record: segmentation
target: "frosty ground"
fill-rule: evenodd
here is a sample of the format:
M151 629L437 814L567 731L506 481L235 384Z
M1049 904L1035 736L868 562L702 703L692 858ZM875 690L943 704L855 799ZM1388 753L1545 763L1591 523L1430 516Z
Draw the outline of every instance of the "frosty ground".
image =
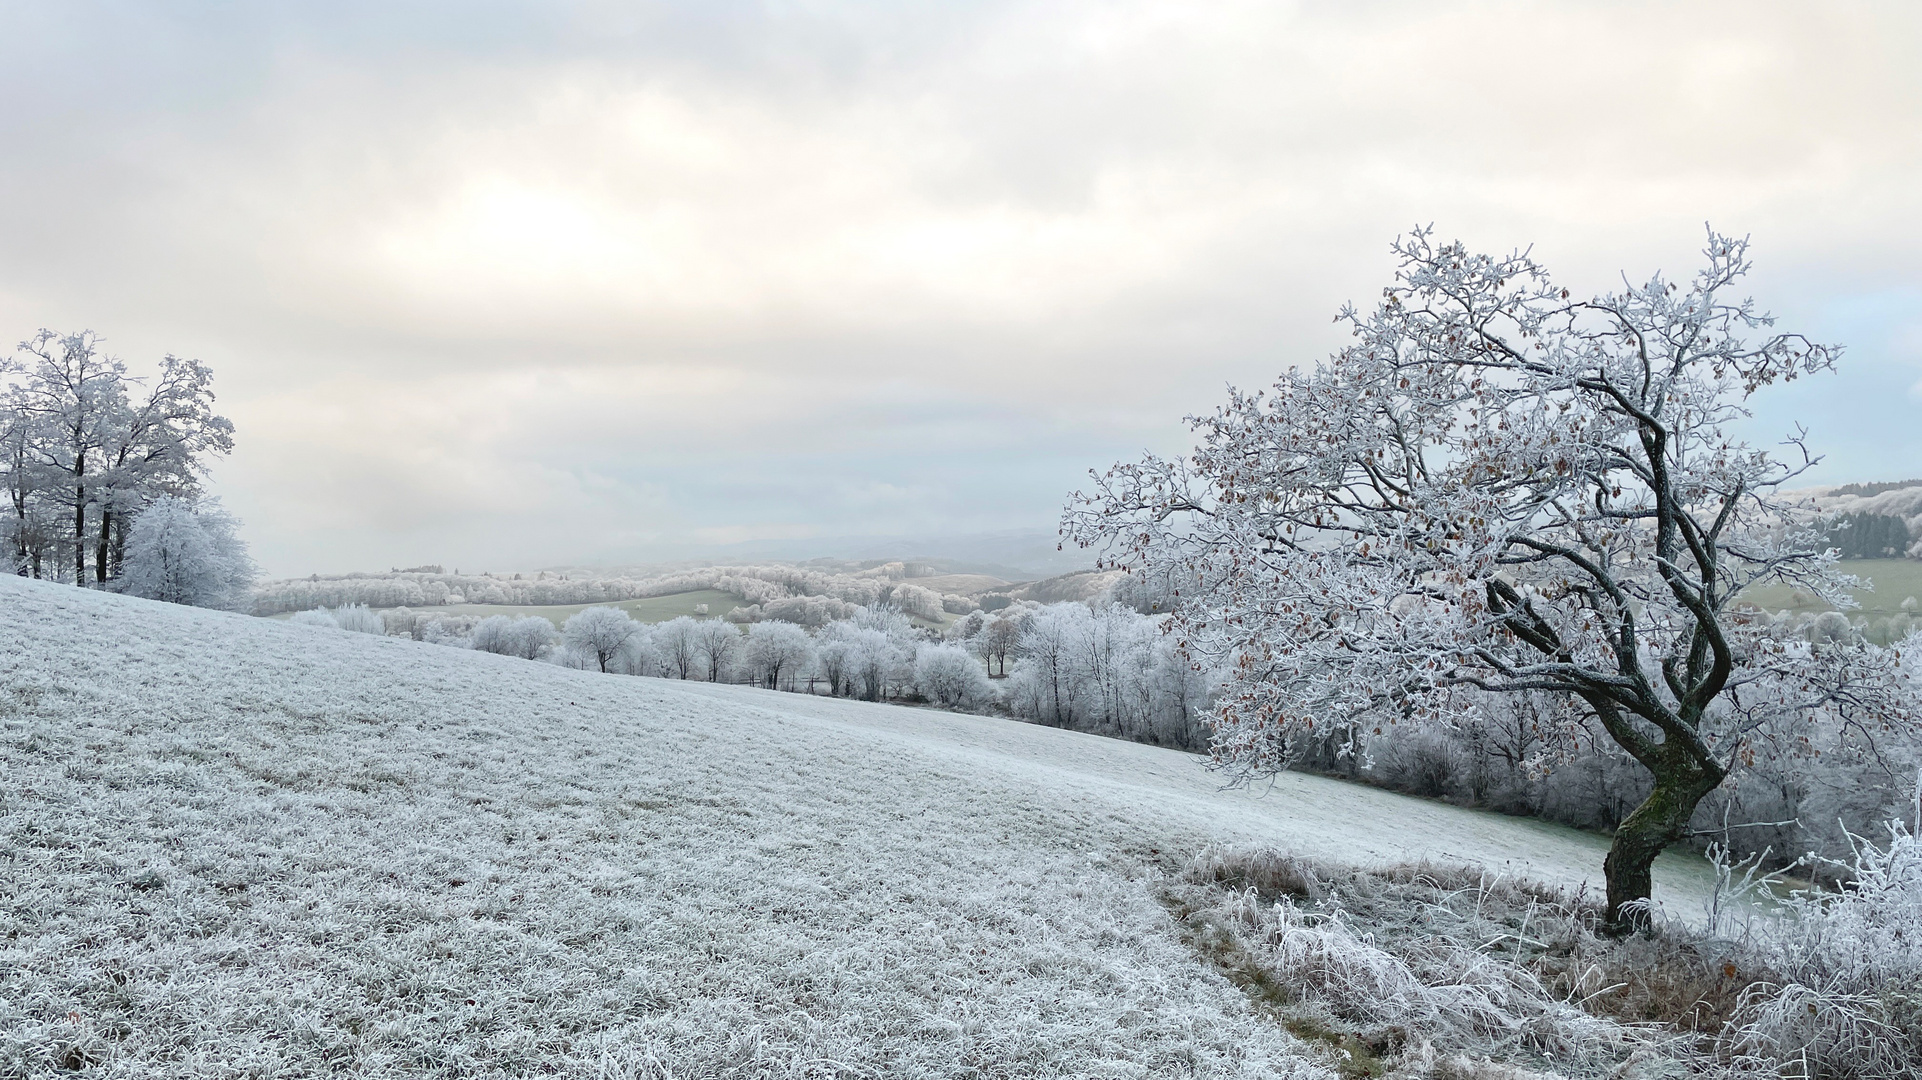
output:
M1319 1076L1331 1069L1324 1051L1296 1040L1184 942L1159 886L1208 846L1254 844L1353 862L1439 858L1572 887L1600 880L1601 839L1303 776L1230 791L1193 756L1016 722L733 687L600 675L487 654L172 606L9 577L0 586L0 1072L82 1067L101 1075L1049 1076ZM1679 856L1658 867L1657 900L1692 913L1711 884L1703 867Z

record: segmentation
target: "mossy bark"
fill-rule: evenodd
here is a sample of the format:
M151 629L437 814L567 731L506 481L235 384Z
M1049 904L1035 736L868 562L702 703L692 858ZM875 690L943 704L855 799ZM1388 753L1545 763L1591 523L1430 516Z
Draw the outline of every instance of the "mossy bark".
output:
M1655 787L1646 799L1617 827L1605 865L1607 892L1607 931L1622 935L1650 930L1653 917L1648 904L1652 894L1652 864L1663 850L1686 835L1693 814L1700 801L1722 781L1718 770L1704 769L1692 762L1672 761L1655 768Z

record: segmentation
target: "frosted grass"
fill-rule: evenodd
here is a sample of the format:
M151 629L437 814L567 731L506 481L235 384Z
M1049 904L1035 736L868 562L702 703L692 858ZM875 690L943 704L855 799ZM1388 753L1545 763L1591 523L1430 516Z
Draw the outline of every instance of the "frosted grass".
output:
M1215 841L1333 843L1290 816L1311 803L1220 792L1189 756L991 719L575 671L498 656L153 603L18 579L0 580L0 1073L20 1075L79 1065L103 1076L517 1075L620 1076L1318 1076L1326 1065L1184 946L1155 890L1181 859ZM1480 815L1411 822L1416 843L1472 820L1449 844L1504 853L1540 832ZM1372 799L1374 828L1384 807L1446 810L1321 780L1319 791ZM1573 868L1587 852L1547 849Z

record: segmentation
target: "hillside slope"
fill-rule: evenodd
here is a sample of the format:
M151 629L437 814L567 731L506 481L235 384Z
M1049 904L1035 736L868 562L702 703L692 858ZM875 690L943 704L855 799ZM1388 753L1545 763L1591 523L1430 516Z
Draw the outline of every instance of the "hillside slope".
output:
M1181 945L1155 884L1174 861L1212 843L1258 842L1346 858L1462 857L1565 883L1597 878L1599 840L1312 778L1287 777L1261 792L1226 791L1189 756L1017 723L728 687L606 676L416 643L182 608L5 577L0 582L0 1074L91 1064L98 1075L1048 1076L1322 1076L1325 1067ZM1663 867L1662 897L1692 911L1703 879L1680 859Z

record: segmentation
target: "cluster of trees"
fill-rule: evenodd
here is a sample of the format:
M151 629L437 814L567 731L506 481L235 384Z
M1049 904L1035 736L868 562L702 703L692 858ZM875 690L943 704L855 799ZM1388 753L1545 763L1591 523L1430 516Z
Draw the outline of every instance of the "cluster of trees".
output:
M1825 495L1835 497L1851 496L1869 498L1896 491L1922 488L1922 478L1893 482L1861 483L1844 484L1827 490Z
M1210 737L1203 718L1219 680L1213 673L1200 669L1165 631L1165 620L1110 601L1091 604L1068 602L1045 605L1017 603L992 616L972 616L956 625L979 624L969 639L978 655L1004 669L1010 652L1018 659L1008 686L1005 704L1012 715L1040 723L1188 750L1205 750Z
M212 411L211 371L200 362L167 355L153 378L131 376L125 363L104 353L92 332L65 335L43 330L0 364L0 484L7 501L0 513L0 564L20 575L117 590L152 599L209 607L244 607L257 572L231 516L200 491L209 456L232 450L232 423Z
M111 585L126 567L135 519L163 498L192 505L209 457L232 449L232 423L214 412L210 370L198 361L167 355L153 378L132 377L123 361L101 352L99 337L89 331L65 335L45 330L19 345L18 356L0 361L0 484L7 500L0 513L0 555L15 573L84 585Z

